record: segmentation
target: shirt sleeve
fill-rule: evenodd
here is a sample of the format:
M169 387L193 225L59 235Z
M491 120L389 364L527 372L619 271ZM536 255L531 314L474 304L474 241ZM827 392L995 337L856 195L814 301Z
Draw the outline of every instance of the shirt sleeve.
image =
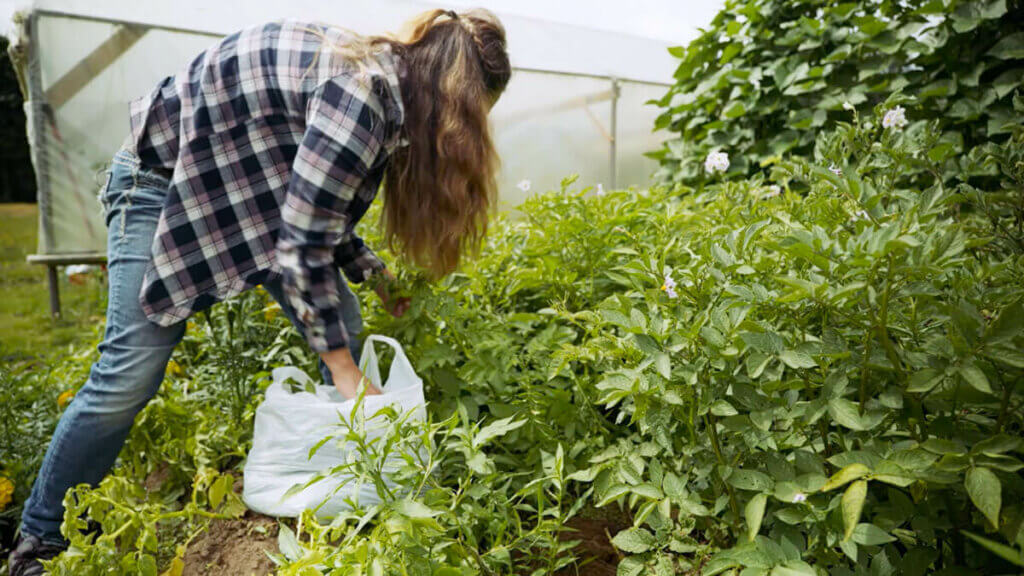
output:
M365 243L355 232L351 232L336 248L334 254L336 265L342 269L349 281L358 284L368 279L373 275L386 268L385 264Z
M307 103L307 125L293 164L290 182L281 211L282 222L276 247L276 256L281 272L283 293L304 330L304 336L314 351L321 352L348 347L348 337L340 307L340 277L335 262L335 250L354 257L344 260L347 276L358 270L364 276L380 262L374 255L372 259L365 255L371 253L352 231L348 207L359 192L362 184L383 146L384 125L377 96L366 86L346 83L343 77L327 81L316 90Z

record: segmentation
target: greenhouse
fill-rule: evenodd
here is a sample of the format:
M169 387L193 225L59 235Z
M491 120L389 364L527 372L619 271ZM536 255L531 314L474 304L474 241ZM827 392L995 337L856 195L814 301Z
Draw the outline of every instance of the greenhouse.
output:
M21 87L38 204L0 204L0 245L10 246L0 269L0 575L566 575L786 576L1011 575L1024 571L1024 35L1021 0L613 2L465 1L440 7L413 0L292 1L283 22L280 4L182 1L165 5L117 0L37 0L17 17L9 56ZM346 31L318 23L335 21L344 4Z
M189 2L156 10L145 4L115 0L80 2L37 0L22 25L21 40L26 60L27 113L38 181L41 219L37 263L51 265L103 261L106 238L101 213L92 209L102 172L123 139L128 126L127 104L216 39L239 28L281 16L277 3L249 2L241 13L232 3ZM514 80L491 116L504 167L501 184L503 202L514 207L526 196L523 188L548 191L568 173L578 174L582 182L608 189L646 184L657 164L642 155L661 144L651 128L658 109L643 104L665 93L673 66L664 41L628 34L607 32L515 15L504 20L511 38L510 49L516 70ZM426 8L424 3L392 1L346 3L345 27L364 34L397 29L405 19ZM326 2L310 1L292 4L287 17L315 21L335 21L337 8Z

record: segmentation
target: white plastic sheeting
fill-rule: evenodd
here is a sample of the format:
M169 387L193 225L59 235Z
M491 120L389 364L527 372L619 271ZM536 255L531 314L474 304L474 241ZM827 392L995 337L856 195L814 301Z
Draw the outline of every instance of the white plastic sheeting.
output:
M285 17L332 23L366 34L398 30L403 22L431 5L407 0L348 0L339 3L322 0L291 0L284 10L280 2L185 0L159 2L116 0L38 0L33 4L34 34L31 51L37 57L35 101L27 104L37 169L44 176L46 198L40 198L42 221L39 252L43 254L103 253L106 233L95 197L104 167L128 131L127 103L134 97L148 92L159 79L175 72L219 36L250 25ZM660 136L650 132L658 110L644 103L663 94L674 67L665 41L556 23L517 15L499 14L506 26L515 74L507 91L492 112L496 142L502 158L501 192L504 205L515 205L525 196L516 184L528 180L532 192L554 189L566 175L580 174L580 186L644 185L656 166L641 153L658 148ZM56 106L46 106L45 95L71 71L81 72L80 62L122 29L124 25L143 25L148 31L106 66L99 66L70 98Z

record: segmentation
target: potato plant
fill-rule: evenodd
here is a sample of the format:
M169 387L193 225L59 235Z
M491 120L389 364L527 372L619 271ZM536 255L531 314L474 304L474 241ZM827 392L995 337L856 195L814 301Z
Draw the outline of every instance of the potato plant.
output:
M577 494L589 489L594 506L623 506L633 514L634 526L613 539L626 556L619 573L864 574L920 573L971 568L1011 574L1024 562L1024 509L1012 494L1020 494L1024 311L1022 229L1021 133L985 161L1004 175L998 191L945 187L934 149L941 135L935 122L913 122L904 130L882 127L885 112L907 102L893 97L870 118L855 116L818 141L814 158L780 161L769 179L723 182L695 191L658 191L592 196L569 189L528 202L521 217L505 223L476 267L432 289L421 288L411 317L395 321L379 316L372 322L406 342L437 395L435 410L459 402L478 414L521 415L528 422L505 439L510 472L536 468L545 447L564 444ZM923 188L917 173L935 175Z
M321 523L311 513L282 526L274 559L280 574L386 574L439 575L588 573L569 526L572 518L608 508L629 519L629 528L607 535L621 555L618 574L846 575L1019 573L1024 563L1024 440L1024 128L982 159L997 178L990 189L947 185L940 124L915 119L915 102L896 96L864 116L848 110L845 120L817 138L812 154L778 161L769 175L740 180L714 175L700 187L593 193L566 180L561 191L536 197L495 223L481 257L439 283L428 284L413 269L395 268L414 305L402 319L389 317L366 291L366 329L400 339L427 385L429 420L416 424L392 413L388 435L367 443L358 422L342 422L325 442L351 441L360 457L322 473L353 475L375 485L384 502ZM194 319L160 396L141 414L115 473L96 488L70 491L64 528L73 548L49 566L55 574L181 574L188 545L214 517L239 517L243 510L231 487L251 438L251 417L269 368L288 363L314 370L312 357L263 293L252 292ZM3 382L13 390L29 388L37 376L16 373ZM896 106L905 107L908 123L881 122ZM90 354L59 369L76 375ZM148 480L162 470L165 480L154 489Z
M1005 143L1019 119L1012 106L1013 96L1024 80L1024 34L1020 28L1024 6L1019 0L920 0L861 2L821 2L814 0L729 0L696 40L670 50L679 61L674 84L659 102L664 111L655 125L670 132L662 149L652 154L663 165L657 176L664 182L695 183L707 177L699 166L710 151L727 150L735 157L729 173L745 177L787 154L809 155L818 134L844 115L846 106L868 111L896 90L919 97L916 116L940 121L943 145L932 151L947 182L985 179L997 173L982 160L989 146Z

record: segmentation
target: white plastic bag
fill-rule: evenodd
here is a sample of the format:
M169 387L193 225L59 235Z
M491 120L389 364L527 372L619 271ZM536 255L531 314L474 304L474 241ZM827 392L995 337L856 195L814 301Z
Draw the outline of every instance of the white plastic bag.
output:
M293 486L304 484L319 473L346 462L348 451L340 442L328 441L309 459L309 451L328 435L339 432L339 415L351 422L356 399L347 400L333 387L314 384L306 373L293 366L273 369L272 383L266 391L265 400L256 410L253 445L245 462L243 500L250 509L263 514L281 517L296 517L304 510L319 507L317 515L328 519L349 508L344 499L357 497L360 505L371 505L381 502L372 484L361 485L347 476L333 475L318 481L300 492L284 497ZM400 344L392 338L372 334L365 341L360 367L365 376L384 393L364 396L362 411L368 418L390 404L400 411L414 411L410 418L422 420L426 417L422 382L413 369ZM395 354L387 380L382 383L377 355L373 347L377 341L394 348ZM307 391L292 392L288 381L294 381L300 389L315 389L315 394ZM380 435L374 428L370 420L366 427L369 439Z

